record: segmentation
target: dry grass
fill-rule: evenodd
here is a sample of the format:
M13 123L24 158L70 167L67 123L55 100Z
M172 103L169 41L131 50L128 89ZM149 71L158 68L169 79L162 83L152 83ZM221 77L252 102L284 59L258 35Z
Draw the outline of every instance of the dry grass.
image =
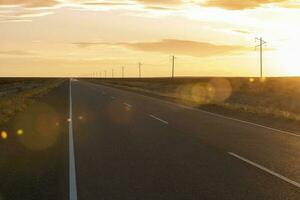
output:
M50 80L45 80L45 82L42 86L35 88L18 92L19 93L12 95L14 96L7 96L1 97L0 102L0 124L2 124L6 122L13 117L16 113L21 111L25 109L28 105L32 104L37 98L42 96L46 94L54 88L60 85L63 81L64 80L52 79Z
M265 116L270 116L278 118L282 118L296 121L300 121L300 90L298 89L300 86L300 78L289 78L269 78L263 81L252 78L178 78L174 80L161 78L141 79L107 79L91 80L94 81L126 89L151 95L160 96L172 99L180 103L196 107L200 107L208 105L218 106L226 109L250 113Z

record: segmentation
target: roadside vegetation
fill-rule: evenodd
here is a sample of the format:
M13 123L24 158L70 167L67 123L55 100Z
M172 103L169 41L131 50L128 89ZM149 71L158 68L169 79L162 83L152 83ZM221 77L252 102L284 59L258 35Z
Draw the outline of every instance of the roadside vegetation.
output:
M300 78L291 78L269 78L262 80L255 78L177 78L173 80L165 78L131 79L93 79L91 81L125 89L153 96L165 98L183 104L208 110L212 109L221 108L227 110L242 112L262 116L280 118L295 121L300 121Z
M27 106L32 104L39 98L46 94L56 87L60 85L64 80L60 79L26 79L28 80L22 79L0 79L0 87L4 94L1 94L0 101L0 125L3 124L13 117L17 113L24 110ZM13 83L17 89L13 93L9 92L5 93L5 88L10 88L7 90L11 90Z

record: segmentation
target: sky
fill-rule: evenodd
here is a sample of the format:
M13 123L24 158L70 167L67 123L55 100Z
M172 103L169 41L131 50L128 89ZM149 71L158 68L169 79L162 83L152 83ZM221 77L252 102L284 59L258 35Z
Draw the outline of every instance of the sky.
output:
M267 43L263 48L263 70L264 76L300 76L300 61L299 57L300 41L300 0L0 0L0 77L34 76L41 77L48 76L93 76L122 77L122 66L126 77L135 77L139 75L138 63L142 63L142 77L163 77L171 75L172 63L172 56L175 55L175 76L258 76L260 71L259 49L254 48L258 44L255 38L263 38Z

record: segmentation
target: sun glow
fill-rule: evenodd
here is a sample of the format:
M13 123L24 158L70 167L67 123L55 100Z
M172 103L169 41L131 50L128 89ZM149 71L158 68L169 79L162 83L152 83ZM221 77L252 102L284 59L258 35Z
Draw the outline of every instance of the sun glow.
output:
M284 72L285 75L293 76L294 75L300 74L300 66L299 51L299 47L300 41L299 39L297 40L293 40L285 46L277 51L276 52L274 55L274 61L275 61L274 65L278 66L279 69L276 69L279 71Z
M273 51L264 51L264 61L266 68L266 75L270 76L287 75L300 75L300 65L297 53L300 46L298 36L300 32L299 24L300 14L299 9L292 4L268 3L268 1L254 1L250 3L246 1L181 0L165 1L161 0L151 1L138 0L134 1L97 0L93 1L77 0L63 0L59 1L35 1L24 1L24 6L8 1L0 2L0 25L1 31L0 44L0 76L91 76L96 73L110 72L114 68L119 77L122 65L126 67L126 76L137 77L137 63L142 62L144 67L143 75L148 77L155 76L169 76L170 55L176 55L176 75L181 76L251 76L257 74L259 53L254 54L254 37L261 37L268 42L268 47Z

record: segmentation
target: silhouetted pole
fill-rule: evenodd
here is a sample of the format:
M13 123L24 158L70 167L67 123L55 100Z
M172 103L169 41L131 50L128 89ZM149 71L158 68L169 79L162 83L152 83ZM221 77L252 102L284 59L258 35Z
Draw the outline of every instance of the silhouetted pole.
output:
M260 77L262 80L263 76L263 45L267 44L266 40L265 42L261 37L259 38L255 38L255 41L259 41L259 45L256 46L255 49L258 47L260 48Z
M142 72L141 71L142 69L141 68L142 64L141 63L137 63L139 64L139 78L143 77L142 76Z
M122 78L124 78L124 66L122 66Z
M172 59L172 79L174 79L175 75L175 57L173 54Z

